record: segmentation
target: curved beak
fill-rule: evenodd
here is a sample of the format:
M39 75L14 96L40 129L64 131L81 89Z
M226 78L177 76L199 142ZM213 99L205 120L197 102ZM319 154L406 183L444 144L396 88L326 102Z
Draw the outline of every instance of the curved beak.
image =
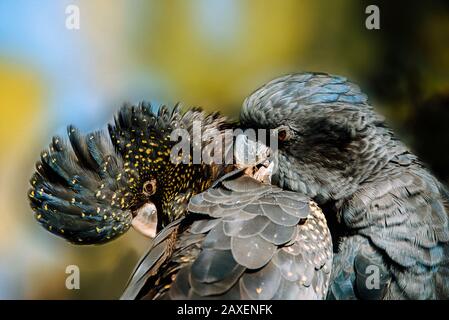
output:
M148 202L136 211L131 223L134 229L143 235L147 237L152 239L156 236L157 230L157 211L156 207L152 202Z
M252 140L247 136L243 134L237 136L234 148L234 157L237 168L244 169L246 174L264 183L271 183L271 178L275 170L275 163L276 163L273 150L261 142Z

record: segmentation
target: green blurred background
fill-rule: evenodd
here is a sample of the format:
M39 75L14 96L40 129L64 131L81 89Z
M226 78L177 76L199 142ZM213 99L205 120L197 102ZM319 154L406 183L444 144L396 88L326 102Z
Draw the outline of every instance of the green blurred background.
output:
M236 117L244 97L266 81L285 73L301 71L320 71L345 75L359 84L400 135L421 157L442 180L449 181L449 6L448 0L411 2L402 1L312 0L308 1L288 0L264 1L229 0L157 1L129 0L99 0L45 1L1 0L0 8L0 298L61 299L117 298L138 258L148 246L148 241L133 231L105 246L75 247L49 234L36 224L26 198L28 182L41 149L47 145L54 134L65 135L65 126L71 122L85 131L103 127L123 101L136 102L145 99L157 104L181 101L188 106L199 106ZM65 289L65 267L72 264L79 265L81 272L81 290ZM381 30L365 29L365 8L371 3L380 7ZM67 30L65 26L65 9L71 3L80 8L80 30Z

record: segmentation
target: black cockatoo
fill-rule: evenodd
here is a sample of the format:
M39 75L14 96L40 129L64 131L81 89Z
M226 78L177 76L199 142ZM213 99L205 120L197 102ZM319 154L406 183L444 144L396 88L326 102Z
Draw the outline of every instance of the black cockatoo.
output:
M286 191L271 185L261 183L253 178L244 175L221 181L220 185L194 196L190 201L185 218L176 220L165 228L156 237L153 245L137 266L123 295L122 299L261 299L325 299L329 283L332 260L332 245L331 238L323 213L315 204L299 193Z
M73 125L68 127L69 144L59 137L54 137L49 148L41 153L41 159L36 165L36 171L31 179L31 188L28 195L37 221L51 232L76 244L97 244L109 241L122 234L133 225L145 234L150 236L181 215L191 196L206 189L225 170L225 166L199 164L194 166L189 162L171 161L171 148L178 143L171 139L172 132L177 129L193 130L192 126L195 121L199 121L205 137L227 127L225 119L217 114L207 115L198 109L192 109L184 114L176 107L172 110L164 106L160 108L157 115L153 114L149 104L143 103L138 106L125 105L118 113L113 124L109 124L108 132L98 131L83 136Z
M329 294L329 298L340 299L364 298L369 299L449 299L449 260L448 191L405 146L386 125L383 118L375 112L359 88L342 77L318 73L303 73L284 76L265 84L245 100L240 119L244 126L255 128L278 129L281 142L278 149L279 167L272 178L272 182L284 189L298 192L314 199L325 212L334 239L335 250Z
M29 196L38 221L50 231L76 244L94 244L109 241L126 231L132 225L150 237L158 233L148 253L138 265L122 298L126 299L152 298L276 299L323 299L326 295L329 283L332 261L332 240L322 211L309 199L298 192L286 191L267 183L270 177L269 161L263 157L264 164L244 163L230 173L234 166L226 165L226 155L233 150L233 136L230 152L225 144L213 149L212 153L221 154L223 162L192 163L192 153L186 163L173 161L186 157L176 149L177 141L172 141L171 134L177 129L186 129L192 143L189 147L194 153L196 139L195 122L201 122L201 149L208 150L214 137L233 135L225 130L234 126L219 115L207 115L196 108L183 114L176 108L172 111L162 107L156 117L145 104L138 107L126 106L119 111L114 124L109 126L109 135L98 131L84 136L72 127L68 128L70 144L65 143L59 138L54 138L49 150L44 151L31 182L32 186ZM249 144L247 139L241 139L240 150Z

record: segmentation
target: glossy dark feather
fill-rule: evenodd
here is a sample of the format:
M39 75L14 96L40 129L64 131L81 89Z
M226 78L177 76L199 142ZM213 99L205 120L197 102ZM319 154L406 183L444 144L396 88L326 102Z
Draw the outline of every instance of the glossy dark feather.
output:
M36 165L36 171L30 180L31 186L28 196L37 221L49 231L76 244L96 244L110 241L128 230L135 212L149 201L159 204L159 229L168 224L184 212L189 198L196 192L200 192L209 186L224 167L185 164L171 162L171 150L178 141L171 141L171 134L175 128L184 128L190 134L194 120L202 124L202 134L209 137L201 140L202 144L210 143L213 128L218 132L229 125L224 117L217 114L207 115L199 109L191 109L184 113L177 107L170 109L162 105L157 114L153 113L149 104L143 103L136 106L126 105L122 107L108 127L108 131L97 131L84 135L72 125L68 127L68 142L59 137L54 137L48 149L42 152L40 161ZM152 180L157 181L157 191L150 197L144 193L144 184ZM161 212L171 213L166 215Z
M156 266L152 253L157 247L150 248L148 255L138 267L122 297L124 299L147 298L194 299L320 299L326 296L330 276L332 256L332 244L324 216L317 206L299 194L282 190L274 186L262 184L246 175L235 179L224 181L221 187L210 189L193 197L189 205L190 213L180 221L178 229L174 230L166 239L176 237L172 253L161 265ZM287 226L284 219L272 217L271 211L288 215L297 222L291 226L291 219ZM288 198L289 214L282 210L283 198ZM138 281L141 277L141 270L147 270L144 283ZM219 205L215 200L219 194L223 198ZM193 237L195 241L188 241Z
M245 127L275 129L281 126L288 128L290 138L279 146L279 169L275 178L278 184L285 189L297 191L315 199L326 211L336 225L331 227L337 240L333 266L333 273L329 292L330 298L343 299L449 299L449 223L448 219L449 207L447 190L399 140L385 123L383 117L376 113L359 87L343 77L319 73L299 73L278 78L262 86L246 99L241 114L242 123ZM377 270L378 284L375 288L368 284L372 270Z
M126 175L121 179L116 179L123 170L122 158L115 151L107 136L99 132L83 136L74 127L70 126L68 132L70 139L70 145L55 136L49 150L42 152L41 161L36 164L37 170L31 180L32 188L29 192L30 203L35 213L35 217L47 230L72 242L79 244L101 243L110 240L126 231L130 226L132 214L128 205L132 203L132 197L126 193Z

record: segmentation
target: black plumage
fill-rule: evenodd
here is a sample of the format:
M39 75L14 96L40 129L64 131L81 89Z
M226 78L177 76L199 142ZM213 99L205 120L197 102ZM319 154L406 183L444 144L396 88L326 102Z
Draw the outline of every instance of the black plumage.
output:
M282 188L300 192L314 199L326 212L329 221L334 221L338 226L330 226L334 235L338 231L329 297L339 299L365 298L370 299L449 299L449 258L448 193L446 187L440 183L394 134L385 124L384 119L376 113L359 87L342 77L316 73L303 73L290 75L273 80L257 90L245 100L241 115L242 124L250 127L282 130L287 138L278 146L279 168L274 178ZM373 289L364 281L370 274L368 266L378 271L378 285Z
M126 193L126 179L117 179L123 168L122 158L117 156L113 146L104 134L97 132L83 137L75 128L70 126L68 132L70 139L70 146L59 137L54 137L50 148L41 154L41 159L36 165L36 172L31 179L32 187L28 194L31 206L35 213L35 217L39 223L51 232L75 243L82 244L101 243L120 235L130 227L132 217L131 206L133 199L132 195ZM113 197L117 200L113 202Z
M332 244L330 234L323 214L317 206L299 193L286 191L274 186L263 184L246 175L221 182L220 186L210 189L193 197L188 206L189 214L166 228L157 236L153 245L138 265L121 299L308 299L321 299L325 297L329 283L332 260Z
M151 248L138 265L122 298L208 298L231 299L251 298L276 299L320 298L343 299L436 299L449 297L449 245L448 206L449 192L399 140L375 111L358 87L343 77L319 73L305 73L290 75L273 80L257 90L245 100L241 114L241 127L278 130L279 148L275 151L278 166L272 177L273 186L244 178L228 177L212 188L207 188L226 170L204 164L198 165L198 175L183 175L183 171L164 170L174 165L165 161L153 168L155 175L138 161L133 160L135 184L125 184L124 189L113 180L114 174L122 171L128 174L125 155L138 153L143 141L133 131L135 127L150 128L143 124L132 124L134 109L124 109L110 130L115 152L120 155L113 161L105 161L110 145L95 137L93 142L75 143L74 151L65 150L56 139L50 151L52 161L42 158L31 193L32 205L44 226L73 226L69 233L56 232L72 241L78 234L92 243L104 241L104 235L95 235L92 228L100 225L100 219L92 209L90 225L79 219L79 213L100 204L114 211L110 204L91 197L96 192L95 186L105 180L110 190L132 195L120 212L122 217L131 218L135 210L147 201L153 201L158 207L158 234ZM159 193L148 197L144 184L156 178L159 183ZM324 216L314 202L324 209L335 241L332 268L330 248L332 244ZM150 127L161 132L157 124L167 118L168 111L161 111ZM372 270L376 270L377 283L373 287L368 284ZM194 117L184 117L182 122L189 128ZM159 159L159 154L149 153L145 161ZM213 128L217 118L203 116ZM105 163L106 174L95 174ZM68 184L69 179L83 181L72 186ZM174 179L182 179L183 183L169 183ZM44 209L48 201L53 211ZM153 143L164 141L158 135ZM117 221L126 228L130 223Z
M138 265L122 298L127 299L145 298L234 299L321 299L325 297L329 285L332 257L332 242L325 218L320 209L305 196L263 183L242 174L240 169L221 178L221 182L216 181L214 188L209 188L214 181L229 170L227 164L207 163L174 163L170 157L175 144L168 136L175 129L184 127L194 139L193 121L200 121L202 125L202 147L207 148L211 139L218 134L228 134L225 130L233 125L217 114L207 115L195 108L183 114L176 108L172 110L162 107L156 116L147 104L136 106L124 106L109 127L109 137L103 131L83 136L75 129L69 126L70 144L64 144L64 148L53 147L48 151L53 162L43 158L38 167L45 165L33 178L30 199L38 221L51 231L77 244L92 244L106 242L126 231L134 220L137 212L148 203L154 204L157 210L157 235L150 249ZM45 210L48 198L54 198L64 204ZM43 186L50 186L37 197L36 192ZM229 150L217 150L225 159ZM122 217L127 217L125 222L118 221ZM67 202L66 198L76 199Z
M157 206L158 217L157 221L159 230L183 213L190 197L196 192L200 192L208 187L225 166L184 163L175 163L170 160L170 150L178 141L171 141L170 134L175 128L183 128L191 133L194 120L202 123L203 133L207 133L211 128L219 130L228 126L224 118L216 114L208 115L198 109L192 109L183 114L178 107L170 109L162 105L157 114L153 113L149 104L143 103L137 106L126 105L120 109L114 120L108 127L109 132L99 131L83 135L73 126L68 127L69 143L58 137L54 138L48 150L43 151L35 173L31 179L31 188L28 194L31 206L38 222L51 232L77 244L94 244L106 242L124 233L130 226L138 210L148 202L154 202ZM155 188L154 192L148 192L149 181ZM207 143L210 138L202 142Z

